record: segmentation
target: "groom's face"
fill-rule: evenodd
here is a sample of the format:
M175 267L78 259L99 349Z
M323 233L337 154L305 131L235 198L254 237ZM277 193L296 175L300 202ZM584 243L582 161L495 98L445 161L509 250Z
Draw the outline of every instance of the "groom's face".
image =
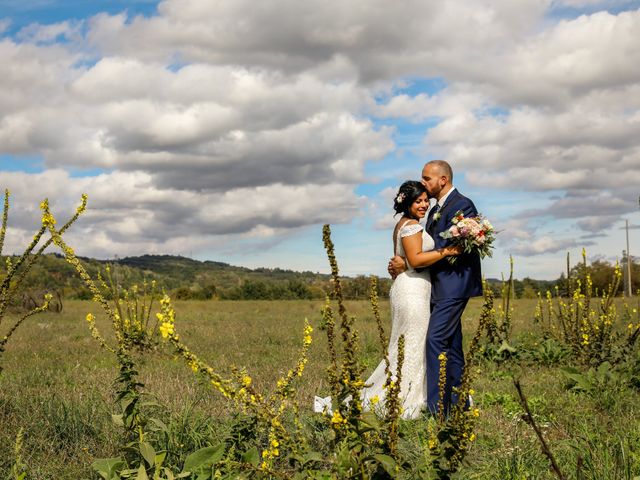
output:
M422 174L422 182L426 189L429 196L438 199L443 188L446 184L446 177L442 175L442 173L436 165L427 164L423 169Z

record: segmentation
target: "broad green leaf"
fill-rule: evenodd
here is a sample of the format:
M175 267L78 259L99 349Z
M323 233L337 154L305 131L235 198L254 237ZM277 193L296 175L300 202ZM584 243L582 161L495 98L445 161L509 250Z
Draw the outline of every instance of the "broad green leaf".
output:
M397 472L396 473L397 464L393 458L387 455L381 454L377 454L373 456L383 467L387 473L393 477L395 477Z
M169 429L168 428L165 423L160 420L155 418L151 418L150 421L155 427L155 429L159 431L165 432Z
M140 442L139 446L140 452L147 463L152 467L155 463L155 458L156 454L155 450L152 445L147 442Z
M219 444L221 445L206 447L198 450L187 457L183 467L183 471L191 471L198 470L205 467L209 467L218 462L223 458L225 448L225 444Z
M158 467L162 465L167 455L167 451L163 451L155 454L155 465Z
M313 461L320 462L322 462L324 459L321 453L314 451L313 451L304 455L304 457L305 463Z
M143 465L140 465L139 470L138 468L136 480L149 480L147 475L146 470Z
M122 427L124 426L123 416L120 414L112 414L111 418L112 418L113 423L117 426Z
M117 479L118 477L117 473L120 468L124 467L125 463L120 457L114 458L99 459L92 463L92 467L103 479L108 480Z
M172 472L169 468L165 467L163 468L167 480L174 480L175 478Z
M247 451L243 454L242 460L245 462L250 464L256 466L259 464L259 459L260 461L258 449L255 447L253 447Z
M499 349L497 351L498 354L503 354L501 353L506 352L510 354L516 353L517 349L513 347L505 340L503 340L501 345Z

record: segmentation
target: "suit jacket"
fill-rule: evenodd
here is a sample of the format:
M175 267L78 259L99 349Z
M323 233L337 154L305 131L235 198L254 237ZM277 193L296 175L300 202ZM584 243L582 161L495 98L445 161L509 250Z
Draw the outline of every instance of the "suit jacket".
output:
M482 278L480 257L477 252L465 253L458 256L456 262L452 265L445 259L438 261L430 267L432 286L431 299L436 300L448 298L468 298L482 295ZM450 240L444 239L439 235L452 225L451 221L455 213L460 210L464 213L465 217L478 215L475 205L471 200L459 193L457 189L452 191L439 211L439 217L434 220L435 207L429 213L426 230L433 237L436 249L442 248L451 244Z

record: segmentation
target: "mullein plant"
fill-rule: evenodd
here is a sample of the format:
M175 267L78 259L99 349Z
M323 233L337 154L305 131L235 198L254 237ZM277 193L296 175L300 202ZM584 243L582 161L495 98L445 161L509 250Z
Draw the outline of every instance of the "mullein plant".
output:
M577 360L587 365L597 366L606 361L612 361L616 355L621 357L621 351L632 349L636 343L640 322L632 323L632 311L628 307L620 314L614 300L620 286L622 275L621 269L617 263L612 279L600 298L594 295L591 279L587 265L586 251L583 249L578 279L571 276L569 257L567 257L567 290L565 299L560 294L559 287L556 287L555 296L548 290L544 299L540 294L534 320L543 328L545 335L552 337L568 346ZM624 328L626 334L621 333Z
M11 480L25 480L27 477L27 466L23 463L21 455L22 453L24 435L23 429L21 429L17 432L14 448L14 460L13 464L11 468Z
M337 304L338 315L340 319L340 332L341 346L337 345L336 324L334 311L329 297L323 309L323 323L326 327L329 355L327 374L332 396L332 410L326 412L326 418L333 433L331 449L337 453L333 470L339 476L352 475L356 478L395 478L402 473L402 460L398 452L399 424L402 409L400 397L401 372L404 359L404 336L399 337L397 369L393 373L388 357L387 340L380 318L377 291L377 279L371 278L370 299L378 330L385 363L386 376L384 405L376 411L363 412L362 389L366 386L362 376L362 368L358 361L358 332L353 328L354 318L347 315L333 242L329 224L323 228L323 240L331 269L332 297ZM375 408L376 400L374 396L370 406ZM339 452L349 452L343 456Z
M21 288L28 272L38 258L53 241L53 237L46 238L48 226L54 217L43 217L42 225L34 235L31 242L20 256L13 260L9 255L6 259L6 272L0 284L0 327L6 314L9 305ZM0 358L5 350L8 341L20 325L29 317L47 310L52 298L51 294L45 294L43 304L32 309L16 319L0 339ZM0 228L0 255L1 257L7 228L10 192L5 190L2 224ZM58 231L61 236L78 218L86 209L86 196L83 196L80 206L76 209L75 213ZM45 199L42 204L49 204ZM0 374L2 367L0 365Z
M503 276L500 289L501 297L501 304L493 310L493 315L488 319L487 328L487 340L491 343L498 345L504 345L504 342L509 342L511 333L513 309L511 305L511 301L513 294L513 270L514 266L513 257L510 255L510 269L509 276L506 281ZM490 288L486 281L483 281L483 291L487 292Z
M258 432L257 439L261 444L261 451L252 455L251 448L244 452L243 461L228 461L227 469L238 471L247 470L268 478L272 476L279 477L292 468L285 460L304 461L307 444L300 417L296 383L302 376L308 360L308 350L312 342L312 328L305 319L301 349L295 366L277 381L275 391L269 395L262 394L256 390L252 377L243 369L232 367L232 375L225 379L207 363L182 342L175 328L176 313L169 297L165 295L160 301L161 310L158 316L161 334L173 347L176 352L194 372L204 376L215 390L234 403L242 412L255 418ZM293 425L288 425L288 419L293 417Z
M511 344L511 336L513 308L511 304L511 300L513 295L513 270L514 264L513 259L510 255L510 270L508 279L506 281L503 276L500 288L501 303L495 308L493 297L493 291L487 282L483 279L483 289L484 303L490 302L494 306L488 311L485 323L486 337L486 343L480 347L480 351L486 358L497 361L509 359L518 352ZM491 299L486 297L490 295Z
M114 273L108 264L105 268L105 275L98 273L98 283L106 296L112 299L113 309L116 313L120 323L119 328L129 345L140 351L150 350L156 348L159 342L159 321L156 316L151 315L154 301L157 297L155 280L148 282L144 280L141 287L135 283L128 289L122 288L114 278Z
M385 426L382 445L385 449L392 457L397 458L398 454L397 448L399 436L398 434L399 426L399 422L402 412L402 407L400 399L400 388L402 377L402 367L404 363L405 337L401 335L398 340L398 355L395 378L391 369L390 362L388 356L388 342L380 316L378 298L377 277L371 276L370 301L376 323L385 366L386 379L384 384L385 398L383 425ZM375 407L375 396L372 400Z
M342 424L347 424L350 420L357 421L362 411L362 405L360 393L365 384L362 378L362 368L357 360L358 348L358 332L353 328L354 318L347 315L343 297L340 277L329 225L323 225L323 241L331 269L331 280L333 287L332 296L338 306L338 313L342 343L342 363L338 366L338 355L335 342L335 315L328 300L323 311L324 322L327 327L328 336L332 339L329 343L331 361L329 374L328 372L332 392L334 424L339 427L336 431L337 436L340 437L340 429Z
M447 357L445 353L441 353L439 357L440 365L440 376L439 380L440 398L438 413L435 418L429 419L428 430L429 435L428 444L430 469L435 473L436 478L444 480L450 478L458 470L465 455L476 437L474 431L480 412L479 408L468 404L467 400L475 393L472 387L472 383L480 372L478 365L478 356L482 334L493 320L495 315L493 292L488 288L484 294L484 301L477 329L470 343L467 355L465 357L465 366L460 385L453 389L459 400L451 408L449 412L445 412L443 400L446 377L446 369Z
M137 290L131 291L122 296L122 292L112 284L110 288L100 276L96 282L89 274L76 255L73 249L62 238L62 229L56 229L56 220L50 211L48 201L44 200L41 205L43 224L49 231L53 242L63 253L67 262L73 266L92 294L92 299L101 306L112 326L115 342L111 345L101 333L96 325L96 317L91 313L87 314L86 319L91 333L101 347L110 352L116 357L119 367L119 374L116 378L116 402L119 406L119 413L112 415L114 422L124 428L124 440L121 446L122 456L114 459L104 459L96 461L93 465L94 469L103 476L117 471L119 478L129 478L135 475L139 478L147 478L147 471L152 472L155 478L173 478L170 470L162 467L167 451L156 451L154 445L154 431L148 427L152 420L142 402L144 385L138 379L139 373L131 351L138 346L136 336L131 334L133 326L149 316L151 301L146 299L139 299ZM86 196L83 194L82 203L77 212L83 211L86 206ZM107 292L111 294L112 304L105 295ZM160 476L163 470L166 476Z

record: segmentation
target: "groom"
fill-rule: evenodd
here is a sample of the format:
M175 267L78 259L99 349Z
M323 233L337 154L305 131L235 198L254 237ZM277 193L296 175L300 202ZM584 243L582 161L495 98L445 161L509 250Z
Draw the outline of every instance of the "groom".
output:
M453 265L444 259L430 266L432 287L431 294L431 313L427 335L426 349L427 369L427 408L433 413L437 413L439 398L439 355L444 352L447 356L446 373L446 382L443 401L445 413L458 401L457 396L452 390L460 384L464 366L462 339L461 317L470 297L482 296L482 284L480 258L477 253L459 255ZM439 235L452 225L451 221L457 211L462 211L465 217L476 216L478 213L472 201L459 193L452 183L453 173L450 165L442 160L434 160L427 163L422 170L422 181L430 198L436 199L437 203L429 212L425 229L435 241L435 249L443 248L451 242L443 238ZM403 257L394 256L389 263L389 273L394 277L406 269Z

